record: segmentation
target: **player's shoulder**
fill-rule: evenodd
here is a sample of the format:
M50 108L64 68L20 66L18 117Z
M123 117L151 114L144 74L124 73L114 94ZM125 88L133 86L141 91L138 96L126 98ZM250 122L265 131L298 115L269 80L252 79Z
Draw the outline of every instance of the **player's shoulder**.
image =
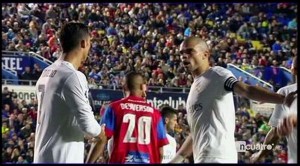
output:
M127 98L123 98L121 99L112 101L107 105L110 107L116 107L120 105L120 104L125 102L126 100L125 99Z
M230 74L232 74L231 71L223 67L219 66L215 66L211 68L211 71L217 75L218 76L222 76Z
M65 73L64 74L67 76L80 78L78 79L82 80L80 79L86 80L86 79L85 75L81 72L75 69L73 65L69 62L60 60L56 60L58 61L54 61L56 62L52 64L61 71Z
M58 63L54 63L46 67L43 71L43 72L51 70L57 70L59 73L60 69L57 64Z
M148 106L153 108L153 113L158 117L162 117L161 112L160 110L150 105Z
M76 70L68 69L70 70L61 74L62 77L66 77L67 78L65 83L67 84L74 85L87 85L87 81L86 76L81 72ZM87 86L83 86L86 87L87 89Z
M76 70L75 72L76 78L77 76L79 80L82 81L87 81L86 78L86 76L81 72Z
M52 64L44 69L44 71L49 70L56 70L56 72L59 77L63 77L68 78L74 76L73 74L76 74L74 73L79 72L72 66L70 65L72 64L66 64L68 63L60 60L58 60L56 61Z
M83 79L82 79L80 75L79 75L75 72L71 72L73 73L70 73L62 75L62 77L66 77L67 78L65 83L68 84L74 85L79 84L80 84L80 81L81 83Z
M286 95L287 94L292 92L296 90L297 90L297 83L289 85L288 85L281 88L277 91L277 93Z

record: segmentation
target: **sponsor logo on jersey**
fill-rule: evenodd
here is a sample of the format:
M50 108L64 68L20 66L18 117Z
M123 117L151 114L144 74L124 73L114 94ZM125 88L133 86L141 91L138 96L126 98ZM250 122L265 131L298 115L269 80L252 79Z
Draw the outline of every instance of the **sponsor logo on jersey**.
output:
M139 164L146 163L150 163L150 159L149 154L136 152L129 152L127 156L125 158L125 164L136 164L141 163Z
M188 109L189 112L201 111L203 108L202 103L196 103L198 104L191 105Z

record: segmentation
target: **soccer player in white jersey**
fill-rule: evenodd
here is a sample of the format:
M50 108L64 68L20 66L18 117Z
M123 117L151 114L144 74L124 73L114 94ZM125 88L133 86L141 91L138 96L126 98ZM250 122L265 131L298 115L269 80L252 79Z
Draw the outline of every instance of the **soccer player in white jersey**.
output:
M162 163L169 163L172 158L176 155L176 151L177 145L175 138L168 134L174 132L175 125L177 124L177 110L176 110L169 106L165 106L161 108L161 113L162 117L164 120L167 136L167 138L169 142L170 143L164 146L163 147L163 158Z
M294 127L290 125L289 126L289 122L294 122L297 115L297 99L296 101L295 99L290 108L280 104L277 104L273 113L269 121L269 123L272 127L270 131L268 133L264 141L264 145L273 145L277 144L277 143L280 138L281 133L283 133L283 135L287 135L288 155L288 163L297 163L297 128L290 130ZM284 95L288 94L297 90L297 56L293 58L292 72L296 79L296 83L284 87L279 89L277 93ZM253 154L250 159L251 162L260 162L263 158L265 156L271 152L272 150L263 149L258 152ZM287 129L290 134L284 133ZM285 124L280 124L281 119ZM282 126L279 128L278 130L278 126ZM283 130L284 132L281 131Z
M210 50L205 41L197 37L189 37L184 40L180 47L181 58L187 70L191 72L194 79L187 101L187 119L191 132L175 156L170 162L182 162L186 156L190 156L193 152L194 162L197 163L237 163L237 153L234 136L235 126L235 111L233 97L233 92L239 95L255 100L264 102L277 103L281 104L286 102L288 105L293 98L292 94L286 97L283 95L274 93L264 88L256 86L250 86L237 80L233 74L228 70L220 66L210 67Z
M102 138L104 135L104 126L101 128L94 116L88 98L88 86L86 78L84 74L78 71L79 66L86 60L90 47L90 39L88 27L80 23L67 23L61 30L59 38L63 52L58 60L44 70L37 82L36 86L36 90L38 101L38 118L37 122L34 152L34 163L84 163L84 136Z

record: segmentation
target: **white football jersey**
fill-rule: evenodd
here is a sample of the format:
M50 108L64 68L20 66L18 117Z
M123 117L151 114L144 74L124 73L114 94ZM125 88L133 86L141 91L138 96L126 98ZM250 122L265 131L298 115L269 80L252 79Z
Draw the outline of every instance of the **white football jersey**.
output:
M176 153L176 149L177 145L175 138L174 139L171 135L167 134L166 133L167 137L167 138L169 142L170 143L164 146L163 147L163 158L162 163L169 163L174 156L175 158Z
M235 110L232 89L233 85L237 81L234 75L228 70L222 67L216 66L211 68L200 76L195 77L187 100L187 116L193 140L193 153L195 163L237 163L237 150L236 150L234 134L235 128ZM227 88L231 86L231 90Z
M34 163L84 163L84 134L95 137L100 134L101 130L99 125L95 118L88 100L88 86L86 78L84 74L76 70L71 63L62 60L58 60L44 70L36 85L36 90L38 101L38 113L36 131L34 155Z
M269 121L269 124L274 127L277 127L281 120L285 117L291 114L296 114L297 116L297 100L296 98L289 109L287 106L280 104L276 104L274 112L273 112ZM297 128L294 128L291 134L287 137L288 151L288 163L297 163ZM286 96L286 95L297 90L297 84L293 84L281 88L276 92L278 93Z

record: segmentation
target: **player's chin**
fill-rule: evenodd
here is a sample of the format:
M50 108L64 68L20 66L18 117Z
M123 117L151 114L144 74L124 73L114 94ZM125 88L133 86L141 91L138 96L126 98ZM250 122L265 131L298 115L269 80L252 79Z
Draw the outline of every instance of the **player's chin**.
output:
M192 68L190 64L184 66L184 70L187 72L191 72Z

